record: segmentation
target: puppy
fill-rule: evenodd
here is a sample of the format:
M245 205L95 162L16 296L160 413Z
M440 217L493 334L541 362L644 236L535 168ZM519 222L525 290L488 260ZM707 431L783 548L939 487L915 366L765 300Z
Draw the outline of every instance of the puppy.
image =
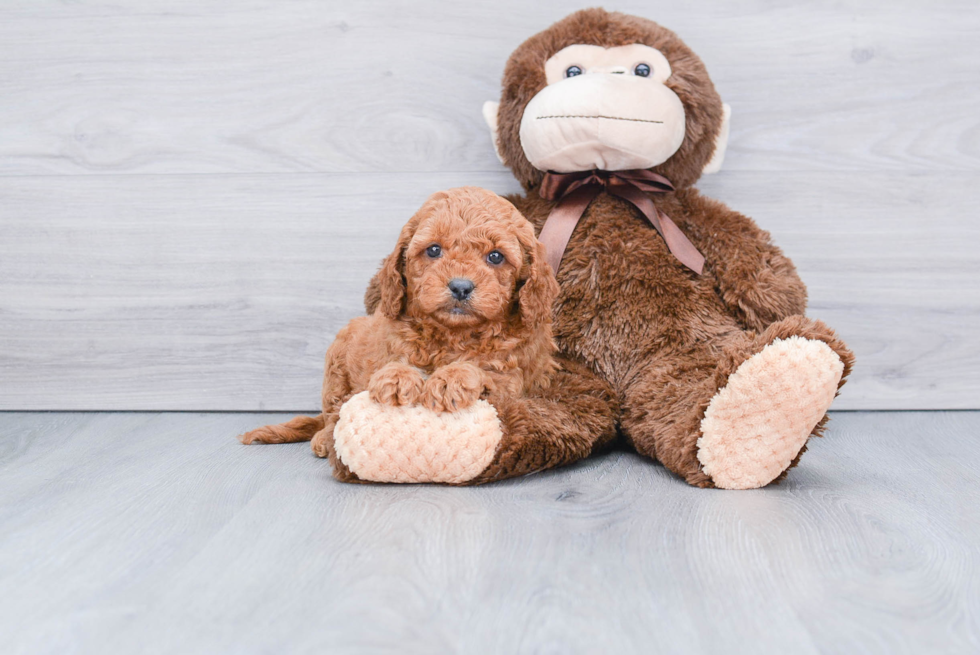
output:
M342 405L354 395L367 389L374 402L394 406L420 404L438 413L467 408L480 398L515 397L547 386L556 367L553 357L556 349L551 330L552 305L559 288L530 223L507 200L475 186L434 193L402 229L395 251L385 259L375 278L380 289L380 301L374 315L356 318L340 331L327 353L322 398L323 413L316 417L299 416L284 424L263 427L240 436L242 442L280 443L311 440L314 454L336 460L332 434Z

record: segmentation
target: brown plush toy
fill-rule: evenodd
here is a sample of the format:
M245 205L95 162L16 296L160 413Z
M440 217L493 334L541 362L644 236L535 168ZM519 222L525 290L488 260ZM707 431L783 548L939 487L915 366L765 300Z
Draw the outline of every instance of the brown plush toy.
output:
M646 19L594 9L577 12L527 40L513 53L505 69L501 102L483 108L499 155L527 192L508 199L533 223L556 271L561 290L555 305L554 335L567 363L544 396L497 409L502 437L491 467L470 482L481 482L538 470L581 458L611 438L610 415L630 445L698 487L757 488L779 480L798 462L809 437L822 433L827 411L850 370L854 356L827 325L804 316L807 293L792 264L752 220L700 194L692 187L703 172L717 170L723 158L728 115L700 59L672 32ZM370 312L379 301L376 281L365 298Z

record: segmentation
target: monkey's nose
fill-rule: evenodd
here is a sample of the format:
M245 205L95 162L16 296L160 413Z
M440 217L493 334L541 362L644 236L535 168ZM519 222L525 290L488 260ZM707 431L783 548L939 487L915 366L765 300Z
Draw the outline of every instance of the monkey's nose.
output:
M459 301L464 301L468 299L475 287L474 283L471 280L463 278L453 278L448 282L448 287L455 299Z

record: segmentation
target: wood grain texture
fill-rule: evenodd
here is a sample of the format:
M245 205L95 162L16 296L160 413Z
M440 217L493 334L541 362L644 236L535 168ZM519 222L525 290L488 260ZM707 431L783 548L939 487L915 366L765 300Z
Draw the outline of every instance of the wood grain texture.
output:
M508 54L527 37L588 2L401 3L378 0L339 2L253 0L232 6L188 0L58 3L25 1L5 3L0 11L0 174L420 171L498 170L479 111L483 101L499 97L499 82ZM976 170L980 159L980 69L980 11L972 0L909 2L850 0L832 3L753 0L651 4L640 0L623 0L615 8L652 18L677 31L703 57L722 95L735 109L728 170Z
M182 652L559 653L976 653L980 646L980 478L973 463L980 457L980 412L932 413L836 413L827 436L817 441L786 482L771 489L742 492L691 489L659 466L628 453L610 452L566 469L477 488L343 485L332 480L326 463L313 457L305 444L243 447L232 436L281 415L107 414L0 414L0 628L6 653Z
M494 157L480 114L482 101L497 96L503 63L518 42L584 3L502 1L491 5L251 0L230 5L171 0L164 2L5 2L0 8L0 409L152 409L295 410L316 408L323 353L337 329L359 311L362 289L400 226L431 191L468 183L507 193L518 187ZM754 0L658 6L627 0L616 8L656 19L679 32L704 59L720 91L736 112L725 170L701 182L703 191L754 217L796 261L811 291L811 313L838 328L858 354L858 365L836 408L980 408L980 239L975 212L980 198L980 7L974 2L841 2L830 4Z
M400 227L431 190L467 182L509 192L517 185L505 174L404 174L392 180L382 175L311 175L69 177L54 195L43 178L0 179L0 371L0 409L312 410L318 407L323 356L337 329L363 311L362 292L382 257L390 251ZM796 261L811 290L810 314L835 325L856 351L859 363L836 408L972 408L980 397L980 289L980 230L968 201L980 181L976 175L865 175L856 179L841 173L745 173L711 178L704 190L757 218Z

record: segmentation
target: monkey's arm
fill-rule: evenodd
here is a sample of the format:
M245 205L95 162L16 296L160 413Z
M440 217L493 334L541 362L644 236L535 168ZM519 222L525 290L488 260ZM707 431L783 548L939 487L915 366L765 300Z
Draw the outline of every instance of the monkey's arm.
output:
M771 324L790 316L804 314L807 300L806 289L793 264L771 240L769 233L761 229L749 218L732 210L720 202L704 197L693 190L677 196L685 204L688 215L681 228L705 257L705 271L716 278L719 297L745 327L761 331Z

